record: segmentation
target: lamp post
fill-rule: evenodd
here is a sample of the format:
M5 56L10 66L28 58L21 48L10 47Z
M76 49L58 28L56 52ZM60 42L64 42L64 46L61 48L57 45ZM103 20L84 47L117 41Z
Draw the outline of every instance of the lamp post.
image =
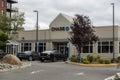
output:
M114 39L115 35L114 31L115 33L114 28L114 3L111 3L111 4L113 7L113 20L112 18L113 26L113 62L115 62L115 54L114 45L115 37Z
M33 11L37 13L37 14L36 27L36 52L39 52L39 48L38 35L38 13L40 13L36 10Z

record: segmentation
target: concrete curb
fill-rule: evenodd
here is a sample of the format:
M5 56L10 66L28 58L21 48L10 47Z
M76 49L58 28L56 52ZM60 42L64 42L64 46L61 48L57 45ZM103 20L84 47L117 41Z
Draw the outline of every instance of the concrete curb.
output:
M73 62L67 61L65 62L67 63L80 66L93 67L104 67L107 66L105 67L109 66L107 67L112 66L117 66L117 64L85 64Z
M29 62L23 62L23 63L21 66L19 65L20 66L14 65L11 67L13 68L7 69L0 70L0 72L4 72L13 70L23 68L30 67L31 65L31 63Z

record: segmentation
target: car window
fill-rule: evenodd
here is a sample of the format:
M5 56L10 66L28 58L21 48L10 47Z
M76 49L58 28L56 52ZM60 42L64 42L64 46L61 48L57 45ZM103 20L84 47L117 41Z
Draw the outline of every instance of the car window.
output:
M58 54L60 52L56 50L52 50L54 51L44 51L41 53L51 53Z
M31 51L26 51L23 53L27 54L31 54Z

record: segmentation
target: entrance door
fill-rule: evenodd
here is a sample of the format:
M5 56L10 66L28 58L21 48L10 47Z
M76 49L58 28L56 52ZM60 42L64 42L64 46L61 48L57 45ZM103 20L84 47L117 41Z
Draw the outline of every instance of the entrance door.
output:
M60 53L68 55L68 53L67 42L62 42L64 43L57 43L57 49Z

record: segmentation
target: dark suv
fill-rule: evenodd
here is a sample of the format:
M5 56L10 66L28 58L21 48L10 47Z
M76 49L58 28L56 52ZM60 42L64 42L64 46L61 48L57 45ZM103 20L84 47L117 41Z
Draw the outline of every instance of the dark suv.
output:
M53 62L57 60L62 60L66 61L67 59L67 55L60 53L58 52L60 51L54 50L52 51L44 51L40 54L40 58L41 62L44 62L44 60L49 60Z
M40 59L40 54L34 51L26 51L22 53L17 53L17 57L21 60L23 60L23 59L31 61Z

